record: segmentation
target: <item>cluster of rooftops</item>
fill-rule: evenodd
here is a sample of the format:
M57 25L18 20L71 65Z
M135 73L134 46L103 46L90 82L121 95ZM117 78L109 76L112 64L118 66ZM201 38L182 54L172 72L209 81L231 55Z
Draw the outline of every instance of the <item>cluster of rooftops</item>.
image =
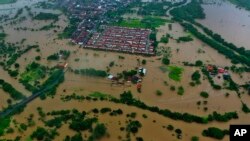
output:
M149 38L150 33L151 35L151 30L147 29L121 27L115 26L109 26L104 29L104 32L100 33L94 33L93 35L84 47L87 48L99 49L104 50L114 51L130 53L141 54L154 55L154 47L152 46L153 40L152 42Z

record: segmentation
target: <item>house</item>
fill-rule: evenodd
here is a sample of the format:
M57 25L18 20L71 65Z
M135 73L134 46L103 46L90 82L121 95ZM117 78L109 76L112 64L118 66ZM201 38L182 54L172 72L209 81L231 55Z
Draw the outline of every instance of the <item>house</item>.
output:
M209 65L206 67L207 71L212 72L214 70L214 66L210 65Z
M147 69L143 68L139 68L138 73L143 76L145 76L147 71Z
M223 68L218 68L218 73L222 73L221 74L225 73L225 69Z
M66 63L61 63L57 64L57 66L56 67L60 69L63 69L67 67L68 65L68 63L64 62Z

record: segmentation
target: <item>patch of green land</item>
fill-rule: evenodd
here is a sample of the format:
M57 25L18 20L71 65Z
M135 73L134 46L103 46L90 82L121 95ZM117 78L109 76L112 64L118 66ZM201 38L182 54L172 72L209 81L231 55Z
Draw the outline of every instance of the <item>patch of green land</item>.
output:
M125 27L136 28L156 28L160 26L165 24L167 22L172 22L172 21L160 18L161 17L151 16L147 16L145 17L141 20L139 19L135 19L123 20L117 23L114 23L114 25L119 26Z
M41 65L34 62L30 64L26 67L26 71L22 74L21 75L21 80L29 82L35 81L45 77L46 73L46 69L43 65L42 67Z
M183 73L184 69L180 67L174 66L168 66L168 68L167 68L169 72L168 77L169 75L169 78L175 81L180 81L181 79L182 71Z

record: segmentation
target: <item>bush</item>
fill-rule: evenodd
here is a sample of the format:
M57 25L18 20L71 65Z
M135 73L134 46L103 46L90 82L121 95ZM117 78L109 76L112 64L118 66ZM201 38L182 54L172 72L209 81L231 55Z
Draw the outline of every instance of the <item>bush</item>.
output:
M191 141L199 141L199 137L195 136L194 135L191 139Z
M209 94L207 92L203 91L200 93L200 96L204 98L208 98L209 96Z
M199 81L201 77L200 73L198 72L200 71L195 71L192 75L192 80L195 81Z
M222 130L218 128L214 127L211 127L206 130L203 130L202 135L205 136L214 138L219 139L220 139L220 140L224 138L225 135L229 134L227 130Z
M164 36L162 38L161 36L160 42L164 43L168 43L169 41L168 37Z
M161 96L163 93L159 90L157 90L156 93L157 96Z
M195 62L195 66L202 66L203 64L204 63L200 60L198 60Z
M165 65L169 65L170 63L170 61L165 55L162 59L162 63Z
M184 93L184 88L181 86L179 87L178 88L177 94L179 95L183 95Z
M193 38L189 36L183 36L185 37L180 37L176 40L178 41L187 42L193 41Z

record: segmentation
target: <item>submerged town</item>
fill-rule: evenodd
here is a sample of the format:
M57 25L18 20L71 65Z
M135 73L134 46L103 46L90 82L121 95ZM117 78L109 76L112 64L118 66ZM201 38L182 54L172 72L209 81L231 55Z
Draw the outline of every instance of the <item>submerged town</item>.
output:
M56 0L0 0L0 141L121 141L161 141L165 140L174 141L178 140L187 141L229 141L230 124L243 125L250 123L250 43L247 36L250 32L250 2L243 0L231 0L220 1L214 0Z

